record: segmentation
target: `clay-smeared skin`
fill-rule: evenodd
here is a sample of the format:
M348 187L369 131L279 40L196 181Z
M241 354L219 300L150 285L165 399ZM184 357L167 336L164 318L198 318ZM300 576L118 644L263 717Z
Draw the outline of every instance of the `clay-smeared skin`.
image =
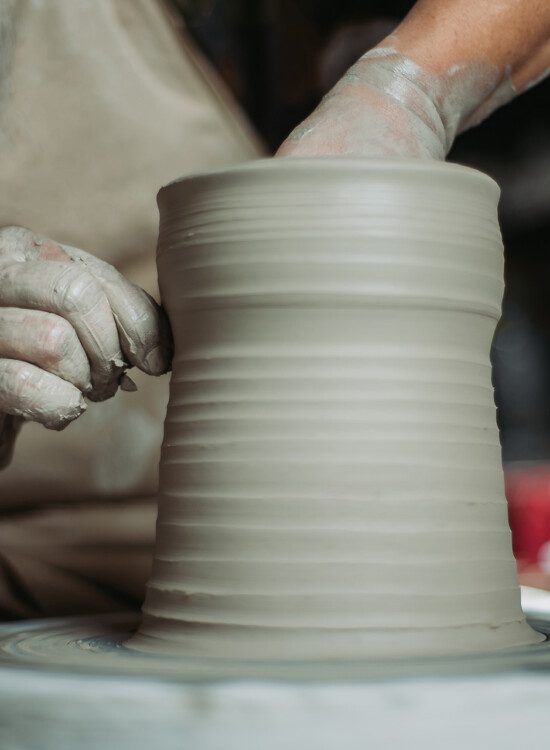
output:
M310 116L293 131L277 152L279 156L349 155L375 157L397 156L409 158L444 159L457 134L481 122L496 109L544 78L550 71L550 4L545 0L504 0L481 2L477 0L419 0L393 33L359 59L328 94Z
M16 429L22 419L37 421L52 429L60 430L82 414L86 407L84 396L95 401L102 401L114 395L119 387L124 390L135 390L135 385L125 373L126 367L135 365L149 374L158 375L168 370L171 353L171 338L164 312L143 290L129 282L111 265L79 249L58 243L21 227L1 227L0 232L0 467L10 458Z
M450 149L458 132L480 122L497 107L513 98L516 93L508 73L501 77L498 68L485 63L457 65L442 74L435 74L389 46L376 48L365 54L342 78L307 119L293 131L278 151L279 156L352 155L373 157L390 156L443 160Z
M178 654L258 659L343 659L492 650L541 640L526 624L521 611L507 521L488 352L502 297L502 249L496 214L498 188L489 178L465 168L435 163L330 159L265 161L218 174L175 182L159 193L161 220L158 262L162 295L174 329L176 347L161 466L161 487L156 554L140 631L128 644L130 648Z

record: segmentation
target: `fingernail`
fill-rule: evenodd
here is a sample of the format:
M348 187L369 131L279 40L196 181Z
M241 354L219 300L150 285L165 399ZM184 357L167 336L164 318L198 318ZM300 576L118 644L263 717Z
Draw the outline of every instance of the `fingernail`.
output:
M62 431L73 421L84 413L87 409L87 405L81 395L80 395L76 403L69 407L64 412L56 414L55 418L49 421L45 421L44 424L47 428L56 431Z
M165 372L167 368L167 361L163 349L159 346L157 346L148 353L144 362L146 370L151 374L161 374Z

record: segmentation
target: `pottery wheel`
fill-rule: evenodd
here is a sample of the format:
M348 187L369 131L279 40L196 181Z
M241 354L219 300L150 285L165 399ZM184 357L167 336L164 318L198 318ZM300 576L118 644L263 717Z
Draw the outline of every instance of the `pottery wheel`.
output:
M388 742L406 741L414 747L454 747L518 748L527 716L531 719L530 733L543 732L550 693L550 681L544 673L550 669L550 641L518 649L450 658L400 659L316 663L252 662L227 660L181 659L137 654L121 645L138 624L136 614L116 614L108 616L71 618L11 624L0 626L0 743L5 750L83 748L137 748L154 746L156 750L179 748L287 748L299 739L301 748L335 747L360 748L368 739L370 748L387 747ZM550 638L550 597L524 589L524 600L533 626Z
M546 746L550 679L550 602L523 602L536 632L527 626L521 608L508 527L488 353L502 297L502 247L497 218L498 187L489 178L461 167L394 161L270 161L175 182L160 193L159 281L175 339L174 366L161 463L158 532L154 563L138 635L136 615L57 620L0 626L0 750L124 750L132 748L219 750L431 749L516 750L527 743Z

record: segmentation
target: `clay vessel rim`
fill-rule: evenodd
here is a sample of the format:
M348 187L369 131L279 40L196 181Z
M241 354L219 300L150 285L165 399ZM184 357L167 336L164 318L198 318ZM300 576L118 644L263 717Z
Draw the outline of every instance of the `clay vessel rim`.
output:
M269 172L303 172L304 168L316 170L345 170L350 173L357 172L368 169L371 174L375 171L386 175L398 172L409 174L435 174L439 172L448 176L453 175L459 179L464 179L468 184L484 182L486 186L494 190L498 199L500 192L499 184L485 173L474 168L452 162L416 159L406 159L394 157L378 158L335 156L324 156L322 157L308 157L262 158L227 166L222 169L210 170L180 177L161 187L157 195L157 202L167 193L171 193L176 187L200 183L208 183L219 178L251 172L256 173L269 170Z

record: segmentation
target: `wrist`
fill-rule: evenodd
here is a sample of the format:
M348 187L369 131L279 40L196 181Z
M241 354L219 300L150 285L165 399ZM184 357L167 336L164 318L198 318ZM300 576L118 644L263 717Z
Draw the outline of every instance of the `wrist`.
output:
M429 65L418 61L428 59L414 48L415 57L409 55L409 50L392 35L360 59L359 64L372 65L371 76L376 65L376 74L388 94L398 98L430 127L439 138L444 158L450 149L457 134L471 126L479 123L495 109L513 98L517 94L508 69L501 73L498 68L487 63L455 63L444 67L441 59L436 66L434 57Z
M343 82L363 84L377 89L387 101L398 106L394 111L406 114L416 126L416 136L422 143L424 151L433 158L444 159L456 134L456 121L459 114L452 108L442 105L442 86L439 77L426 71L409 57L401 53L392 47L382 44L365 53L344 77Z

